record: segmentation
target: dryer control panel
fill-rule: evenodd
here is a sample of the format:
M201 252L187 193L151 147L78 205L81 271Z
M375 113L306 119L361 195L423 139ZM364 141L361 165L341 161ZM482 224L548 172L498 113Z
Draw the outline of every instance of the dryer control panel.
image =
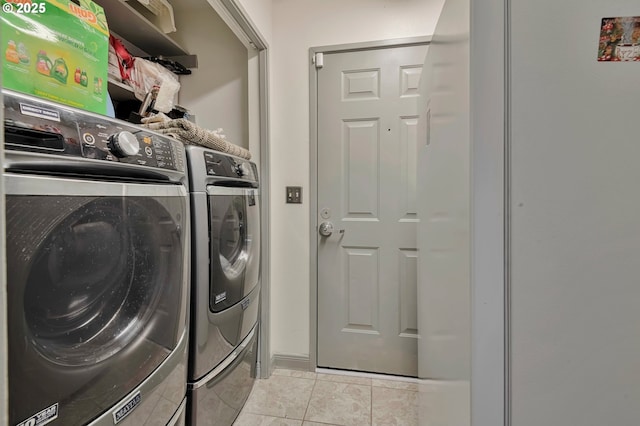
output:
M247 160L211 151L203 151L204 161L207 175L223 178L231 178L235 180L244 180L253 182L257 182L257 170L255 164Z
M181 143L166 136L160 135L129 123L96 114L74 109L10 91L3 90L5 146L9 149L77 157L179 171L185 172L185 154Z

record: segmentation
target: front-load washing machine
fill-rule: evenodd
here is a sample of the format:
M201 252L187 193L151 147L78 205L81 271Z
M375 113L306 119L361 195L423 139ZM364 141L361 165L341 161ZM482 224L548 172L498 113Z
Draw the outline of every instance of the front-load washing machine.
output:
M184 146L170 139L123 122L8 91L3 91L4 110L6 217L9 425L160 425L184 423L187 360L190 239L190 218Z
M197 146L187 146L191 196L192 228L192 311L187 410L187 423L193 425L230 426L242 408L252 388L256 374L259 300L260 290L260 201L257 168L255 164L249 161Z

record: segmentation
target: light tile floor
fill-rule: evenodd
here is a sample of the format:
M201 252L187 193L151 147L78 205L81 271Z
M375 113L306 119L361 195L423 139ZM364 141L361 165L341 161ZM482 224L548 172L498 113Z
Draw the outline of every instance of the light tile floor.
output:
M404 381L277 369L269 379L256 381L252 392L234 426L392 426L418 426L418 384Z

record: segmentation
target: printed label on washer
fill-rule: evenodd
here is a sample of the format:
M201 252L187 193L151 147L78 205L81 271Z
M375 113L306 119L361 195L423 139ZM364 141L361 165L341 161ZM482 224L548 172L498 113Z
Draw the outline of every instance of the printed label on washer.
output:
M217 304L225 300L226 300L227 296L226 297L226 292L222 292L224 293L217 294L215 297L215 304Z
M60 115L58 111L44 108L28 104L20 103L20 110L23 115L31 116L41 118L58 122L60 121Z
M114 424L116 424L123 420L128 414L140 404L141 400L141 395L139 390L128 400L121 406L113 412Z
M58 417L58 403L56 403L27 419L18 424L17 426L42 426L47 424L54 420Z

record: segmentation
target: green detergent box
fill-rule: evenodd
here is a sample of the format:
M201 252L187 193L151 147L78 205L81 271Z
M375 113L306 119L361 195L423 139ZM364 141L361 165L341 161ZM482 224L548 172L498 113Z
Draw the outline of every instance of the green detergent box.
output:
M89 0L80 0L78 5L69 0L0 0L2 10L0 14L2 51L4 55L2 63L2 84L6 88L104 115L107 110L107 81L109 34L106 18L102 8Z

